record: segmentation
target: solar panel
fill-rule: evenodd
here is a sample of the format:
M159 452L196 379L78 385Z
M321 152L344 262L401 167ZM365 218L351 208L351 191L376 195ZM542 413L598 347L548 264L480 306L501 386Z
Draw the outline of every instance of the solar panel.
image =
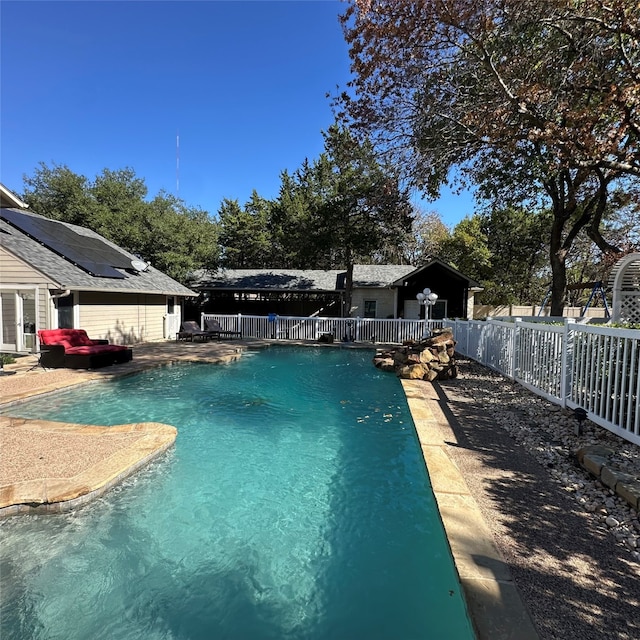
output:
M94 276L98 276L123 279L125 276L114 268L131 268L130 258L107 244L101 239L80 234L64 224L47 218L10 209L1 209L0 216L15 227L61 256Z

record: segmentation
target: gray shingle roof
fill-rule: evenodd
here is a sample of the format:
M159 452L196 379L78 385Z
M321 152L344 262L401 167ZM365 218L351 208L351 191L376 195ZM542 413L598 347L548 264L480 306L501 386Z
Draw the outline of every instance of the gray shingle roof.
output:
M335 291L344 289L344 284L346 273L345 269L329 270L252 269L222 269L214 273L201 272L195 273L192 287L196 289L296 291ZM396 280L414 271L414 267L393 265L354 265L354 287L385 287L390 285Z
M196 295L193 291L185 287L165 274L151 266L146 271L137 272L132 269L116 269L125 276L121 278L111 278L92 275L0 218L0 245L5 249L48 277L61 289L100 291L188 296ZM80 235L98 239L120 252L132 260L136 257L91 230L67 223L57 222L72 229ZM37 215L29 212L21 211L22 214Z
M221 269L214 273L199 272L194 275L195 280L192 284L192 288L201 289L263 290L282 291L335 291L341 270L292 270L270 269Z
M385 287L389 286L398 279L402 278L415 271L415 267L407 265L354 265L354 273L353 278L355 287Z

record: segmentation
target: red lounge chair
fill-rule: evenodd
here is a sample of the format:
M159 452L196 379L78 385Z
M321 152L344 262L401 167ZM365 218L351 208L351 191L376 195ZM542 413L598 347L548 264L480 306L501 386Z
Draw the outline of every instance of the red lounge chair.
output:
M40 364L45 368L59 368L92 369L115 364L125 363L132 359L132 349L122 345L111 344L106 340L91 340L84 329L53 329L37 331L40 344Z

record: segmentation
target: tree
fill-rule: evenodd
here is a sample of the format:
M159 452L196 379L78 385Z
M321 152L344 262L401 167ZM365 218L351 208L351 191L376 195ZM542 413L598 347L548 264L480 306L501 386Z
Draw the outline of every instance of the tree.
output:
M454 180L471 180L482 186L480 193L498 207L527 202L542 210L541 199L550 202L554 217L549 236L549 256L553 279L552 314L562 314L566 293L566 260L576 236L585 231L604 253L617 250L602 237L601 226L612 187L627 175L636 181L640 175L640 97L638 3L621 0L543 0L534 3L523 0L496 0L480 3L475 0L357 0L351 3L342 19L355 74L351 87L353 96L345 92L337 102L343 109L339 116L351 118L353 129L368 137L398 165L405 167L410 181L434 197L456 169Z
M342 264L346 269L345 296L345 313L350 314L353 279L353 267L356 259L371 258L385 245L401 245L411 226L411 207L407 190L401 188L399 181L390 168L380 165L369 142L358 143L349 130L334 124L324 133L325 143L325 152L315 166L318 184L324 187L324 191L317 207L312 213L315 227L314 242L327 253L331 255L331 260Z
M483 283L491 279L492 269L492 255L488 245L488 239L482 224L482 218L475 215L470 217L466 217L455 226L449 238L442 243L441 250L442 257L453 266L466 275Z
M24 196L34 212L44 216L92 229L126 250L146 260L178 281L185 282L189 273L200 268L214 269L218 264L217 228L206 211L188 207L183 201L161 192L150 201L146 201L147 188L143 179L137 177L132 169L111 170L105 169L92 181L74 173L66 166L55 165L51 168L41 162L33 176L24 178L26 188Z
M313 163L306 159L300 168L291 175L286 171L281 174L281 185L278 198L273 204L269 224L273 250L273 265L282 268L304 269L309 268L330 268L335 266L330 257L316 241L317 225L314 216L329 193L327 181L332 174L326 156L322 154L319 159Z
M145 203L141 228L145 231L138 254L158 268L180 282L187 282L193 272L200 269L212 271L217 268L219 260L218 227L212 221L208 212L199 208L189 207L180 199L162 191L149 202Z
M524 304L540 304L547 289L549 276L546 264L545 238L551 218L550 212L530 212L524 209L507 208L465 218L455 226L451 234L440 244L440 256L462 272L480 282L484 290L476 297L481 303L495 305ZM504 229L510 229L506 235Z
M265 201L254 191L251 199L243 210L237 200L224 199L218 212L220 229L219 240L222 248L221 265L227 268L260 268L269 263L271 252L271 242L268 230L268 213Z
M95 209L95 204L89 189L89 183L86 177L74 173L65 165L55 165L48 167L44 162L40 162L33 175L23 177L24 189L22 196L23 200L28 203L33 211L52 219L75 224L82 224L91 216Z
M148 191L144 180L137 177L131 167L114 171L106 168L95 178L89 189L94 205L91 215L86 218L85 225L135 254L143 257L150 227L141 223L145 217L146 198Z
M485 288L480 297L485 304L540 304L546 291L549 278L546 244L552 219L552 215L549 209L535 212L524 208L508 207L503 209L495 209L481 217L481 224L491 256L491 270L489 278L482 283Z
M450 237L451 233L437 212L433 211L429 212L422 210L414 209L411 231L402 247L402 261L410 265L421 266L432 256L442 256L443 251L442 247Z

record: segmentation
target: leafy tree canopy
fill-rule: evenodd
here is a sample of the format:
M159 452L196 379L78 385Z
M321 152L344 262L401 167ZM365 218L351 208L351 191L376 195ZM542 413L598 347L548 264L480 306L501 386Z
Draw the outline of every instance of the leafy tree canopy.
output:
M130 252L149 262L178 281L185 282L189 273L200 268L215 268L218 260L217 227L210 219L206 211L189 207L182 201L161 191L150 201L146 200L147 188L143 179L137 177L131 168L114 171L106 169L92 181L71 171L67 166L39 164L33 175L24 177L25 190L22 196L34 212L50 218L90 228Z
M220 228L220 241L222 248L221 265L227 268L260 268L268 264L271 252L271 241L268 228L269 214L269 203L263 199L254 190L251 200L246 204L245 209L241 208L237 200L224 200L218 212Z
M455 168L457 179L474 181L481 186L480 193L498 208L529 201L539 211L543 200L550 204L554 217L549 236L549 257L553 281L552 313L561 314L566 294L566 260L575 239L583 229L605 253L618 250L601 236L611 189L626 176L636 182L640 174L640 53L637 0L567 0L512 0L480 2L473 0L352 0L344 15L343 24L355 73L350 92L338 98L339 116L351 119L353 129L368 137L401 168L413 183L435 197Z

